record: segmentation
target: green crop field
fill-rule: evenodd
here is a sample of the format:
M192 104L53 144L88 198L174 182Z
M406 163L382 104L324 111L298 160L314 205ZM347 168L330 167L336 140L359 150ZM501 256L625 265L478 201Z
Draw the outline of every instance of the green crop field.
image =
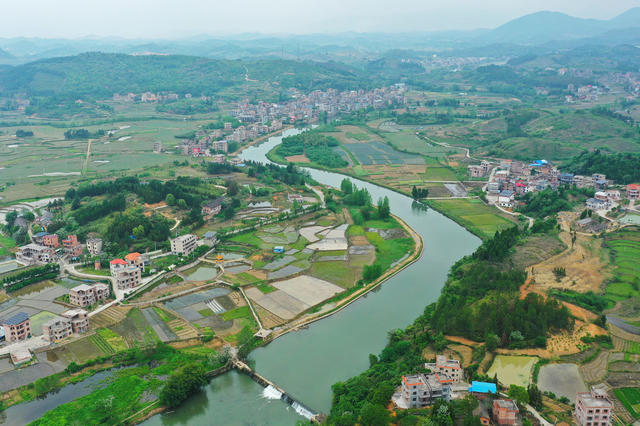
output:
M607 285L606 296L611 301L616 302L640 296L639 288L640 284L640 266L637 261L640 257L640 231L635 227L630 227L621 231L610 234L606 237L606 246L610 249L614 267L614 277L611 282Z
M445 157L446 155L447 149L441 146L431 144L419 138L413 130L404 130L404 131L388 133L383 133L384 138L389 141L392 145L398 149L405 151L432 157Z
M614 389L613 391L615 395L622 403L630 414L636 419L640 417L640 388L621 388L619 389Z
M443 166L436 166L428 165L423 176L424 180L429 181L456 181L459 179L454 172L450 168Z
M328 261L324 262L314 262L308 272L311 276L328 281L346 289L352 287L360 276L360 269L352 267L346 261Z
M494 207L485 205L480 199L456 199L452 200L429 200L427 204L459 223L477 235L484 239L492 237L496 231L511 227L516 224L515 219L508 218L504 216Z

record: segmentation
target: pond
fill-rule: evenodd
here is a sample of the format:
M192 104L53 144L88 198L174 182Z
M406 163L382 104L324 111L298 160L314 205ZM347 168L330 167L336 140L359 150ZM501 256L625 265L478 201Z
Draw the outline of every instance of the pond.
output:
M495 358L493 363L487 373L488 377L493 377L497 374L498 380L503 384L507 386L512 384L520 386L527 387L531 381L532 370L537 361L537 357L521 356L515 356L497 355Z
M16 261L12 260L2 260L4 261L0 261L0 274L3 273L7 272L12 271L19 268L21 266Z
M187 271L188 275L186 275L189 280L194 281L205 281L210 280L215 278L218 270L215 266L198 266L195 270L191 269Z
M0 424L11 426L15 425L19 426L27 424L39 418L49 411L61 405L86 395L97 389L106 385L105 381L111 377L119 369L111 369L113 370L104 371L97 373L81 382L68 385L57 391L48 394L43 398L20 404L11 407L0 413Z
M564 364L548 364L541 367L538 376L538 386L540 390L552 392L558 397L563 396L567 397L574 404L577 392L584 392L589 391L583 380L576 364L562 363Z

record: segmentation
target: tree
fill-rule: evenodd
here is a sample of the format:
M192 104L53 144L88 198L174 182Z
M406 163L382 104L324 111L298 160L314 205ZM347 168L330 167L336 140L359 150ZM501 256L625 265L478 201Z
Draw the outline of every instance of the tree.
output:
M239 187L236 181L230 180L225 181L225 185L227 189L227 195L230 197L236 196L239 191Z
M509 397L515 400L520 404L524 405L529 403L529 394L526 388L516 385L511 384L508 393Z
M377 207L378 211L378 216L382 219L388 219L390 215L390 209L389 200L387 196L385 196L384 199L380 199L379 198Z
M207 383L205 368L200 364L190 364L172 374L160 392L160 401L163 406L172 408L177 406L199 389Z
M535 384L534 385L533 383L528 386L527 390L529 398L529 402L533 407L537 409L541 409L542 407L542 393Z
M344 178L341 183L341 191L346 195L351 194L353 191L353 185L350 179L346 178Z
M390 418L389 413L383 405L373 404L369 402L365 402L360 411L360 424L367 426L387 426L390 422Z
M496 350L500 342L499 338L496 334L490 333L486 335L485 342L485 346L487 351L492 352Z
M187 204L185 200L181 198L182 199L177 200L177 206L181 209L187 209Z
M168 206L172 206L175 205L176 201L175 196L172 194L170 193L166 195L165 201Z

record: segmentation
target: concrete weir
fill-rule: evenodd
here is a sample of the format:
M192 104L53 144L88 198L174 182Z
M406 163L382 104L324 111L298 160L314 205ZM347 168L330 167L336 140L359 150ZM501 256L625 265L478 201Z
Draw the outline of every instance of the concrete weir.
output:
M265 388L264 396L274 399L281 399L291 406L297 413L315 423L321 423L327 417L323 414L315 411L303 404L274 383L257 373L246 364L238 359L233 359L232 364L238 371L251 377L252 379Z

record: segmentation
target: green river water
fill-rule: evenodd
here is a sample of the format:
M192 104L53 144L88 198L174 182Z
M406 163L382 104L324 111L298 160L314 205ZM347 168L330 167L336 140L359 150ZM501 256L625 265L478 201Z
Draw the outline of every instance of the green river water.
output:
M255 361L256 370L280 386L312 409L326 413L331 409L331 384L358 374L368 368L368 357L370 353L378 354L386 344L388 330L406 327L423 311L425 306L435 301L439 295L449 269L453 263L465 255L472 253L480 243L479 239L454 222L435 211L418 208L410 198L370 183L352 179L357 186L367 188L375 200L385 196L389 197L392 212L403 220L423 237L424 251L422 258L387 281L379 288L333 316L310 325L308 329L288 334L253 352L249 357ZM147 425L181 424L198 425L290 425L303 418L281 400L268 399L269 394L246 377L236 374L232 380L225 377L215 378L206 390L206 397L199 396L191 399L173 413L156 416L147 421ZM249 148L241 154L243 159L266 162L266 153L281 141L281 137L273 137L261 145ZM336 173L308 169L314 179L323 184L338 187L344 176ZM224 394L225 405L217 403L216 393ZM298 130L289 130L284 135L296 134Z
M462 257L473 252L480 243L479 239L454 222L435 211L418 206L410 198L384 188L351 178L358 187L367 187L374 200L385 196L389 197L392 212L403 220L423 237L425 251L419 260L387 281L380 287L331 317L312 324L307 329L285 335L266 346L251 353L257 371L280 386L297 399L316 411L328 413L331 405L331 385L360 373L368 368L370 353L378 354L386 343L388 331L405 327L423 312L425 306L435 301L439 295L449 269L453 263ZM305 418L294 409L246 376L231 372L212 380L203 391L189 399L175 411L155 416L144 422L146 426L165 425L292 425ZM240 156L246 160L267 162L265 154L281 141L281 137L272 137L263 144L246 149ZM313 178L322 184L338 187L344 176L340 174L308 169ZM288 135L300 132L292 129L284 133ZM34 404L30 409L37 412L41 409ZM11 413L7 412L7 423L11 424Z

